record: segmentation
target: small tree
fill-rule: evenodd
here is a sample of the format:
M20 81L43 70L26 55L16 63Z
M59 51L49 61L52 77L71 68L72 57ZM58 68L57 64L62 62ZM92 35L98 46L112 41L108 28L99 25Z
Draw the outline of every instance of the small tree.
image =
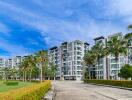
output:
M124 65L120 70L120 73L118 75L119 77L127 79L130 78L132 78L132 66L131 66L128 64Z
M87 68L85 68L84 71L83 75L84 73L84 80L87 79L89 79L90 75L89 77L89 69Z

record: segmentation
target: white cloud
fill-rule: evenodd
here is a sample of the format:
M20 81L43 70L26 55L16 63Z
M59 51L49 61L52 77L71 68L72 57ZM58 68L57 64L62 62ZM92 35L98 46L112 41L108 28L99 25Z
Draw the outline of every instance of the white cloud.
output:
M120 0L114 1L116 0L112 0L108 2L107 2L104 8L106 9L104 11L107 18L108 16L110 20L108 21L97 22L97 20L96 20L87 14L87 16L85 15L81 15L77 14L77 16L80 18L76 21L68 21L70 20L59 19L55 17L48 16L37 13L21 7L19 7L16 5L10 4L6 2L0 2L1 7L0 8L4 8L4 12L9 14L9 16L13 19L18 21L22 24L26 25L35 29L39 30L41 35L42 35L48 46L57 45L61 42L65 41L69 41L77 39L79 39L90 42L94 38L101 35L105 35L105 36L110 34L122 31L125 31L125 27L124 30L120 25L116 25L115 23L111 21L111 17L112 18L117 15L120 16L124 16L124 21L127 22L129 17L131 17L129 20L129 22L132 17L130 13L132 12L132 8L130 4L132 4L130 0ZM66 9L65 8L66 16L69 15L69 16L75 13L79 13L75 10L77 9L68 9L70 8ZM41 5L41 2L38 2L38 5Z
M0 34L9 35L9 31L10 31L8 27L4 24L1 22L0 23Z
M107 5L105 13L106 17L113 18L115 17L122 18L122 22L123 20L125 24L131 24L132 22L132 0L109 0L108 2L107 0Z
M27 49L20 45L12 44L7 40L5 40L1 38L0 39L0 48L9 53L10 55L9 54L10 58L12 56L25 55L26 55L31 53L32 52L28 50L30 49Z

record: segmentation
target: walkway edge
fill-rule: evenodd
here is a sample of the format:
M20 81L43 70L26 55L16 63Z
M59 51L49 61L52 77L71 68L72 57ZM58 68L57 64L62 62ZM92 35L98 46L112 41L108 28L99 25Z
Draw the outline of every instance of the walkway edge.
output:
M51 89L47 92L43 98L43 100L55 100L55 94L56 96L55 89L53 86L54 85L52 85Z
M102 86L109 87L121 89L132 91L132 88L128 88L116 86L108 85L100 84L90 83L86 83L84 84L89 84L93 85Z

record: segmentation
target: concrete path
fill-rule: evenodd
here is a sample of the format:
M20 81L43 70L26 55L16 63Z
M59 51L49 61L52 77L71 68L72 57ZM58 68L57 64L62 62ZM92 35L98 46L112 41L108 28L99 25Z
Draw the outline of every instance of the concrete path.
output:
M121 89L114 88L101 86L92 85L88 84L84 84L83 82L73 81L54 81L53 84L55 88L56 93L56 97L55 100L132 100L132 91L125 90Z

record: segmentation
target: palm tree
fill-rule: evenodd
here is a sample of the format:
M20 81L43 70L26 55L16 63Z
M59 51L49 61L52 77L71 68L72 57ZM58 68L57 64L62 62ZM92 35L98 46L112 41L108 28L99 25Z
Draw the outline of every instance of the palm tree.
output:
M88 69L89 73L88 71L89 75L90 80L91 79L91 75L90 70L91 66L95 64L96 60L96 55L94 51L92 50L88 50L85 54L83 60L84 58L84 62L87 67L88 65ZM86 70L86 69L85 68L85 70ZM85 73L85 72L84 71L84 73Z
M132 30L132 24L130 24L129 26L128 24L128 29Z
M95 53L97 62L99 62L99 59L104 57L105 55L104 51L105 47L103 43L104 42L99 42L92 47L92 51Z
M118 36L115 36L111 38L107 43L107 48L109 53L115 57L116 63L118 62L119 55L127 55L127 49L128 49L126 40L122 37ZM118 73L117 74L118 76Z
M129 61L132 61L132 52L131 54L132 48L129 46L132 46L132 32L131 32L127 34L126 33L125 38L128 44L127 45L129 49L128 48L128 53L131 53L129 54L128 54L128 63L131 63ZM128 28L128 30L132 30L132 25L129 25Z
M28 63L27 56L26 59L25 57L19 67L19 70L22 72L23 80L24 81L26 82L28 69Z
M104 45L103 41L99 41L101 42L97 42L92 48L92 50L95 54L95 59L96 63L98 66L99 69L100 61L100 60L104 59L105 55L107 60L107 52L108 54L105 44Z
M36 61L37 65L38 64L41 71L40 76L40 80L42 83L43 77L43 69L44 65L48 60L47 55L47 51L46 50L42 50L40 51L35 54L36 58L35 57Z
M117 61L120 54L124 54L123 55L125 54L126 56L127 52L127 47L128 49L127 44L127 43L123 37L122 37L115 36L111 38L107 43L108 50L110 54L115 56L115 60Z
M27 64L28 68L27 68L29 72L29 80L31 81L33 69L35 68L35 59L33 55L31 55L27 57L27 62L28 66Z
M14 67L10 69L11 78L14 80L15 77L18 77L16 76L17 70L14 68L16 67Z
M56 72L57 68L57 67L58 66L53 63L50 63L51 71L52 78L53 76L55 81Z
M8 80L9 71L9 67L5 67L4 69L4 73L5 79L4 77L5 81Z

